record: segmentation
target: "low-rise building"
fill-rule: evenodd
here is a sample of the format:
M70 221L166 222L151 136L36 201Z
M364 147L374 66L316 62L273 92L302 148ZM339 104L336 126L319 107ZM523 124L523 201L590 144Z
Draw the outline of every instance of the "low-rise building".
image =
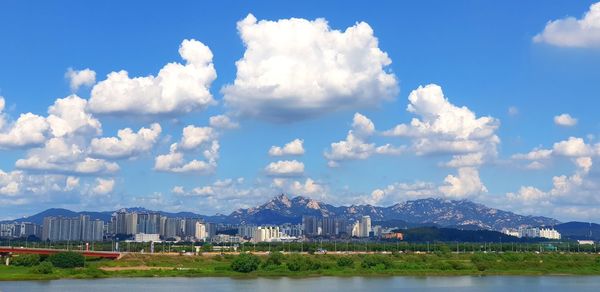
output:
M135 233L134 240L136 242L159 242L160 240L160 235L158 234L153 234L137 233L136 235Z
M381 238L388 239L403 240L403 233L397 232L391 232L387 233L383 233Z

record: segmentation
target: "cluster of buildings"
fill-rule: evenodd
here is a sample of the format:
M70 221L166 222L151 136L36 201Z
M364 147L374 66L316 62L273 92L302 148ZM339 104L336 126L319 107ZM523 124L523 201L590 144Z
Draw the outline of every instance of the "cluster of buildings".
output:
M146 239L158 236L164 240L206 240L216 234L217 228L217 224L213 223L208 223L199 218L173 218L162 215L156 212L128 212L124 210L120 210L112 215L111 220L107 225L107 235L118 237L129 237L133 236L141 239L137 241L151 241ZM135 236L138 234L144 234L147 236Z
M526 227L522 227L516 230L506 229L503 230L503 233L512 236L520 238L540 238L553 239L557 240L561 239L561 235L558 231L553 228Z
M307 237L315 237L319 236L326 237L360 237L364 238L369 237L380 237L384 230L379 226L372 226L370 216L363 216L358 220L351 221L345 218L339 217L332 217L326 216L322 217L312 216L302 216L302 222L303 234Z
M32 237L41 238L42 234L42 228L40 225L29 222L13 222L9 223L0 223L0 238L25 238Z
M104 221L96 219L97 220L91 220L89 215L81 215L78 217L71 218L61 217L45 217L43 221L41 240L46 241L102 241L104 237Z
M33 236L44 241L81 241L90 242L99 241L115 238L142 242L175 241L200 241L217 243L262 242L286 242L317 238L364 238L375 237L387 239L403 239L389 230L378 226L372 226L370 216L363 216L357 220L349 220L343 217L325 216L303 216L300 223L287 223L278 225L222 224L205 222L202 218L176 218L168 217L157 212L137 211L128 211L124 209L112 214L109 223L99 219L92 220L89 215L82 215L75 217L52 216L44 218L42 226L32 223L6 223L0 224L0 238L21 238Z

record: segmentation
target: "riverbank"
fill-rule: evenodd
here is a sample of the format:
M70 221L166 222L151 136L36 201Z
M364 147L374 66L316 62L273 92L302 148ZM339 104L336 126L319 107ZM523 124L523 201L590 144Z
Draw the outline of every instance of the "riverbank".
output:
M41 273L33 267L19 266L0 266L0 280L35 280L104 278L119 277L231 277L240 278L263 277L310 277L331 276L338 277L361 276L369 277L378 276L472 276L495 275L600 275L600 256L596 254L524 253L511 253L493 254L477 253L457 254L453 253L409 254L369 254L353 255L337 254L315 255L284 255L276 253L252 257L240 266L239 256L233 255L199 256L147 254L129 254L118 260L113 261L97 259L87 260L84 267L66 269L54 268L48 273Z

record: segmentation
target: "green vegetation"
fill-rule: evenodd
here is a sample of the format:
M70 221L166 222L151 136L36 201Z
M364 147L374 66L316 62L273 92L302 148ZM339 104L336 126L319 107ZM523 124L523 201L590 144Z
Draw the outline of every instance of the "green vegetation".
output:
M305 256L297 254L293 254L288 257L286 263L288 269L293 272L302 271L318 270L321 266L321 262L314 260L314 256Z
M16 266L21 266L30 267L38 265L40 262L40 256L36 254L22 254L24 255L19 255L14 257L12 260L12 264Z
M276 251L277 252L270 253L267 258L266 258L262 264L263 269L264 268L273 267L277 267L282 265L284 261L285 257L283 253Z
M353 261L352 257L346 256L340 256L337 260L336 262L338 267L350 267L354 266L354 259Z
M264 254L243 253L238 255L226 254L181 255L173 254L127 254L121 260L87 259L83 267L63 268L53 263L50 257L33 266L0 266L0 280L18 280L76 278L135 277L191 277L214 276L242 277L283 276L297 277L318 276L377 276L410 275L544 275L552 274L573 275L600 275L600 255L588 253L533 252L475 253L457 253L443 248L429 253L385 253L355 254L335 253L310 255L296 253L286 254L279 252ZM62 255L58 258L71 258L71 255Z
M201 246L201 252L213 252L213 247L217 247L224 252L233 252L235 247L237 251L246 252L313 252L322 249L332 252L346 251L355 252L363 251L374 252L396 252L400 253L423 252L484 252L536 252L551 251L571 253L575 252L590 253L600 252L596 245L580 245L575 241L564 240L560 242L537 239L517 239L504 237L472 236L469 240L454 236L455 230L439 228L416 228L403 231L407 241L382 240L378 241L358 239L303 242L267 243L269 242L234 244L229 243L215 244L196 242L182 242L174 243L170 242L154 243L154 250L158 253L195 251L195 247ZM0 246L5 246L61 249L82 251L86 248L84 242L48 242L0 241ZM119 242L119 251L124 252L150 251L150 243ZM89 250L100 251L113 251L117 243L113 242L92 242ZM472 232L463 231L471 236ZM487 232L480 231L484 236ZM442 241L438 238L448 238Z
M31 270L32 273L39 274L51 274L53 271L54 267L52 263L48 261L44 261L39 264L32 269Z
M244 253L235 257L231 263L232 270L237 272L248 273L257 270L261 261L259 257L255 255L248 253Z
M52 255L48 257L48 261L50 261L55 267L62 268L68 268L83 267L85 263L85 259L83 255L79 253L73 252L61 252Z

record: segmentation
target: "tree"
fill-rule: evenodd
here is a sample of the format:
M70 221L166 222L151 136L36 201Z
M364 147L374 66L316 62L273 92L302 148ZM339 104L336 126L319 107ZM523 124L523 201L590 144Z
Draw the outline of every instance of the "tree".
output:
M309 256L304 256L296 254L290 256L286 262L287 266L290 271L297 271L318 270L321 266L321 264L317 261L312 260Z
M36 254L24 254L16 256L12 260L12 264L16 266L23 266L30 267L38 265L40 262L40 256Z
M337 266L340 267L350 267L354 265L354 262L352 258L348 256L342 256L337 259Z
M376 267L380 265L385 269L390 269L393 265L393 263L390 258L382 255L365 255L362 261L361 266L363 268L371 268Z
M246 273L248 273L257 270L260 263L260 260L258 256L248 253L243 253L232 260L231 266L232 270L239 272Z
M277 251L275 252L270 253L266 260L264 261L262 265L263 267L272 266L280 266L283 262L284 256L281 252Z
M32 272L38 274L51 274L53 271L53 265L51 262L47 261L43 261L38 265L32 268Z
M83 255L79 253L73 252L61 252L55 254L48 257L48 261L50 261L55 267L64 268L68 268L83 267L85 263L85 259Z
M206 243L202 245L202 251L205 252L209 252L213 251L213 245L208 243Z

